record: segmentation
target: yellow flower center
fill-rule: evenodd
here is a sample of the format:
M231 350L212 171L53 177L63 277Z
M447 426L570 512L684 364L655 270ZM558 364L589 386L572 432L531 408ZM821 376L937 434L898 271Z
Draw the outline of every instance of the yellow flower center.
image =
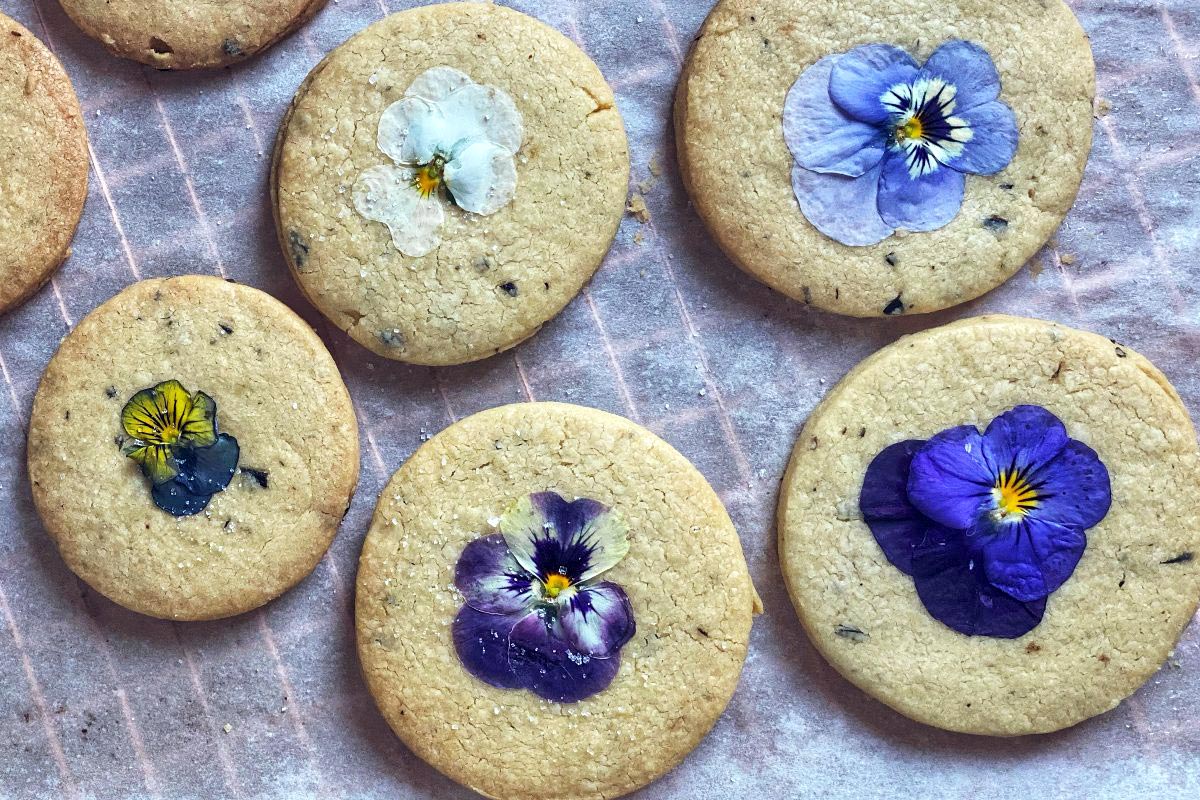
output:
M427 199L436 193L442 184L445 162L443 158L436 155L431 162L417 169L412 182L413 188L417 190L423 199Z
M899 141L904 141L923 138L924 131L924 127L919 117L915 115L903 123L897 126L896 131L896 136Z
M547 594L550 598L557 598L560 593L571 585L570 579L565 575L556 573L549 576L544 582L545 589Z
M159 434L162 444L175 444L181 437L181 430L174 424L164 424Z
M1017 522L1038 505L1038 494L1025 477L1018 471L1002 471L992 491L995 504L994 519L1005 520L1010 518Z

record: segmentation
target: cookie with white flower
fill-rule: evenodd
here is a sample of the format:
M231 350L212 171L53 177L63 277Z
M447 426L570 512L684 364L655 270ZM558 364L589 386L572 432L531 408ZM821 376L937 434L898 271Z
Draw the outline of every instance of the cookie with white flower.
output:
M629 171L627 141L611 90L590 58L560 33L530 17L496 4L444 3L403 11L373 24L329 55L304 82L284 123L276 146L273 185L278 233L288 263L305 294L333 323L379 355L415 363L441 365L477 360L509 348L534 334L578 293L606 255L622 216Z
M363 550L357 582L358 648L368 686L389 724L412 751L455 780L489 797L512 800L545 794L584 800L618 797L655 779L683 759L715 723L733 694L746 653L752 615L760 610L736 532L717 495L684 457L650 432L622 418L591 409L551 402L494 408L458 422L419 448L383 491Z
M1200 515L1194 500L1200 490L1200 455L1189 415L1163 374L1137 353L1100 336L1037 320L988 315L903 338L857 366L814 412L801 433L781 489L779 527L781 563L791 596L808 636L836 669L868 693L917 721L952 730L987 735L1015 735L1058 730L1114 708L1151 676L1168 657L1200 601Z
M785 294L827 310L860 317L932 312L975 298L1010 278L1056 230L1075 199L1091 144L1094 67L1087 38L1062 0L1025 0L997 5L976 0L883 10L869 5L836 11L800 0L722 0L711 13L694 47L676 97L676 135L683 174L697 208L721 247L745 271Z
M46 368L33 403L28 440L28 465L35 507L68 567L101 594L133 611L173 620L213 619L242 613L270 601L309 574L326 551L349 504L359 471L357 427L350 398L330 355L312 329L284 305L261 291L210 277L188 276L136 283L88 314L66 338Z

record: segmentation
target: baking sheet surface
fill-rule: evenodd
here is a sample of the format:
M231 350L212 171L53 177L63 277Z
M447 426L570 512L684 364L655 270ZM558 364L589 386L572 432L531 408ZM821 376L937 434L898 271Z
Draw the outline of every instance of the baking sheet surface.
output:
M535 397L592 405L636 419L683 451L715 485L737 524L766 613L755 624L751 651L736 697L712 733L680 767L637 798L866 798L1195 797L1200 790L1200 626L1191 626L1170 663L1119 709L1059 734L1004 741L953 735L913 723L864 696L827 666L802 633L779 576L772 519L778 483L798 427L828 389L858 361L903 334L991 310L1041 317L1103 333L1146 354L1170 376L1194 417L1200 410L1200 1L1075 0L1072 4L1094 43L1100 99L1094 147L1079 200L1056 238L1006 285L974 303L930 316L857 322L802 308L742 275L721 255L690 208L678 175L668 119L680 63L713 0L523 0L511 3L579 41L612 82L631 138L634 189L644 194L652 221L625 220L615 246L591 286L531 342L479 364L436 371L382 361L334 330L301 298L276 248L266 189L270 145L285 106L307 72L326 52L383 14L412 6L407 0L334 0L309 26L262 56L232 69L198 74L160 73L110 56L71 24L54 0L0 0L0 7L51 44L75 80L93 147L90 195L71 259L43 291L0 324L0 798L473 798L405 750L378 715L359 675L353 644L352 605L356 560L378 491L424 437L479 409ZM330 553L303 584L260 611L217 623L173 624L135 615L103 599L67 571L34 514L24 461L25 426L39 376L64 333L89 310L136 279L184 273L221 274L267 290L313 323L337 358L356 404L363 436L363 471L358 493Z

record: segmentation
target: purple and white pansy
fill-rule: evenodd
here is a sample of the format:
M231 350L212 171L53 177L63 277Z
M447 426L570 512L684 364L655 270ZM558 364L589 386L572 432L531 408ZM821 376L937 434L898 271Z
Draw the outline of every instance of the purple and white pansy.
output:
M1022 404L995 418L982 434L971 425L949 428L926 441L910 440L891 445L879 453L868 468L860 496L860 512L889 562L914 579L918 596L931 616L962 634L1017 639L1040 623L1049 597L1069 579L1087 546L1086 531L1104 519L1112 503L1109 471L1090 447L1069 437L1060 419L1042 407Z
M795 195L806 218L824 235L849 246L868 246L882 241L897 230L930 231L946 226L958 214L964 198L965 174L995 175L1009 164L1017 151L1018 127L1012 109L998 99L1002 83L989 53L976 43L953 39L940 46L921 67L905 50L889 44L869 44L823 58L804 71L786 96L783 119L783 134L794 159L792 180Z
M506 689L526 689L547 700L562 703L577 702L606 689L618 671L620 649L634 636L635 624L630 600L618 584L597 579L624 557L630 548L626 527L619 513L587 497L568 501L552 491L521 497L499 520L500 533L474 539L464 549L456 565L455 582L466 601L453 623L453 638L458 656L468 672L490 685Z

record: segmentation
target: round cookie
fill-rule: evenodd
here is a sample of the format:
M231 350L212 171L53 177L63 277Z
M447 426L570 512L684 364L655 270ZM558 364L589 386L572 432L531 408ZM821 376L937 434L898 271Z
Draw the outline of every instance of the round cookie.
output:
M840 673L871 695L917 721L954 731L993 735L1016 735L1059 730L1111 709L1148 679L1169 655L1196 609L1200 590L1198 494L1200 477L1195 431L1180 399L1161 373L1140 355L1099 336L1032 319L987 315L903 338L858 365L829 395L804 426L783 482L778 517L781 564L795 607L811 640ZM982 430L995 418L1029 405L1041 406L1061 420L1076 452L1094 452L1111 480L1111 505L1099 523L1086 530L1086 548L1069 578L1045 599L1041 619L1022 635L965 635L934 618L938 598L924 594L915 554L910 577L902 571L873 510L863 513L878 455L904 440L927 440L944 430L966 424ZM913 458L906 486L912 502L915 474L926 474ZM1055 479L1057 466L1033 473L1035 484ZM1067 501L1078 500L1082 481L1059 493ZM1055 492L1038 488L1047 511ZM931 545L939 534L930 526L923 535ZM993 591L989 603L1014 601ZM958 452L973 452L969 439Z
M613 94L595 64L569 40L543 23L500 5L447 2L404 11L373 24L330 54L304 82L282 127L276 147L273 180L278 231L286 259L305 294L337 326L380 356L421 364L447 365L480 359L512 347L534 334L581 290L604 258L622 217L629 173L627 140ZM493 152L494 203L455 170L459 139L480 145L471 152ZM406 108L447 121L423 153ZM421 175L430 196L419 193Z
M209 277L187 276L135 283L90 313L65 339L45 371L34 402L28 440L28 461L35 507L69 568L101 594L130 609L163 619L198 620L226 617L257 608L292 587L312 571L333 539L357 481L359 460L357 426L351 402L334 362L316 334L288 308L262 291ZM144 424L177 443L154 451L154 432L138 429ZM166 400L156 409L146 403L156 393ZM159 484L159 469L178 473Z
M159 69L192 69L221 67L243 60L269 47L308 21L325 6L327 0L223 0L219 3L188 0L59 0L64 10L81 29L116 55L135 60Z
M665 442L628 420L592 409L554 402L502 406L460 421L426 443L403 465L383 492L363 549L357 583L358 648L367 684L389 724L411 750L450 777L488 797L510 800L544 795L548 785L556 796L601 800L625 794L663 775L696 746L718 718L734 691L747 650L752 614L761 611L733 525L715 493L691 464ZM468 554L488 542L500 542L515 501L547 491L584 505L604 504L627 528L628 553L598 578L623 587L636 629L628 631L609 685L579 702L554 702L523 688L499 689L470 674L458 655L458 621L476 601L462 575ZM528 676L535 683L557 668L545 664ZM571 656L586 670L588 656Z
M746 272L790 297L836 313L865 317L935 311L975 298L1009 279L1053 234L1074 202L1091 144L1094 67L1088 40L1069 8L1060 0L1022 0L1004 5L977 0L922 0L897 10L880 5L819 4L796 0L721 0L706 21L679 83L674 114L681 171L697 209L724 252ZM914 134L907 126L876 140L873 163L882 166L881 183L864 160L855 170L831 163L834 157L863 157L866 151L828 147L815 164L821 134L863 129L830 99L845 84L851 101L870 102L865 117L883 108L875 90L899 79L882 64L898 57L918 67L949 42L970 41L973 51L942 60L957 68L942 71L958 83L958 99L947 89L948 110L966 117L975 134L952 169L943 165L937 174L957 180L962 201L951 221L931 231L917 226L915 215L934 225L940 190L921 190L919 203L908 205L907 176L891 174L887 164L898 137ZM969 110L968 84L992 68L1000 83L999 100L1015 117L993 104L995 126L984 125L977 110ZM899 46L907 55L876 47L857 82L844 71L818 78L822 65L849 63L845 54L868 44ZM1017 140L1015 154L983 165L985 135L1002 129ZM877 207L892 220L845 224L844 216ZM820 105L801 89L801 74L830 91ZM807 214L819 223L847 226L840 241L821 232ZM863 174L864 182L844 180L818 173ZM804 155L815 171L800 168L792 153Z
M0 133L0 160L5 166L0 178L0 313L20 304L42 286L69 255L71 241L79 221L87 195L88 145L80 107L70 80L57 58L28 30L0 12L0 117L7 121Z

